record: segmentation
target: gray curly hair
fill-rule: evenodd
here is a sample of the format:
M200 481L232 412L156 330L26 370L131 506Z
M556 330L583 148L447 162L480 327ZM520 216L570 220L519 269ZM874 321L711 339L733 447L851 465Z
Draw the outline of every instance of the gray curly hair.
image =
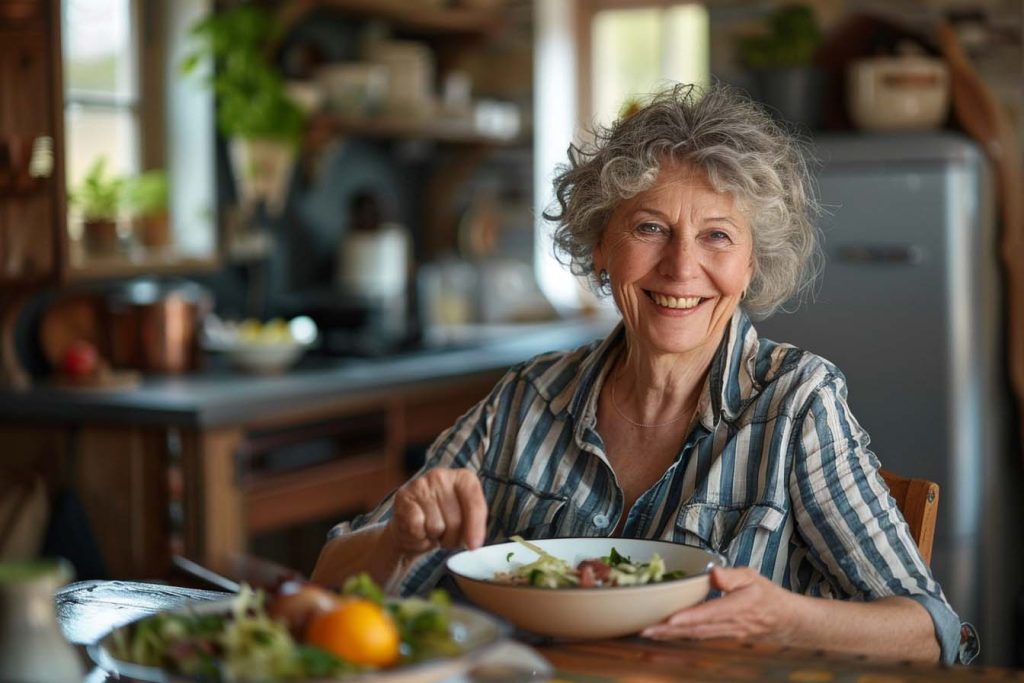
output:
M716 84L704 90L692 85L677 85L656 94L637 112L595 132L595 143L583 147L571 145L568 152L569 162L558 167L554 185L557 207L543 213L546 219L557 223L553 235L556 257L576 275L587 277L595 291L602 291L593 266L593 253L610 217L619 203L653 186L663 163L670 159L703 168L714 190L731 194L749 218L753 237L754 274L742 305L749 314L759 319L771 315L788 299L807 288L817 275L821 259L813 218L820 211L808 166L810 157L800 139L783 129L761 106L731 86Z

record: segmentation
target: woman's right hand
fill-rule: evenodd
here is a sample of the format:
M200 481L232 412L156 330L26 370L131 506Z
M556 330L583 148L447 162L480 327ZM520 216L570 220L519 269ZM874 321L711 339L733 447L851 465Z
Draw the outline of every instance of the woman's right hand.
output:
M484 543L488 509L480 482L473 470L436 468L408 482L396 492L392 508L392 515L385 529L396 550L403 556L416 555L439 547L454 548L462 544L471 549L479 547Z

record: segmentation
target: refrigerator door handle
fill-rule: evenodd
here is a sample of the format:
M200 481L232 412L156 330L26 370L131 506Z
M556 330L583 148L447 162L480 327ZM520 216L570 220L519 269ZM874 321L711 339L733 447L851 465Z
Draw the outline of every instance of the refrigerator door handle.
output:
M919 245L881 245L859 244L841 246L836 250L837 262L856 265L868 264L881 265L917 265L924 261L927 251Z

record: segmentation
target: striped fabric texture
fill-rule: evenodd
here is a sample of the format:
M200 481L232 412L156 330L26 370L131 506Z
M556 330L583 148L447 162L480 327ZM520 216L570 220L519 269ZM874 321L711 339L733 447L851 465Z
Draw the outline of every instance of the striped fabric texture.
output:
M897 595L918 600L932 615L945 662L956 661L960 640L960 623L921 557L908 528L878 472L880 462L868 447L869 437L849 411L844 376L829 361L791 346L759 338L748 317L738 308L710 368L692 425L672 466L629 510L623 510L623 500L596 428L598 397L606 376L626 344L622 324L605 339L573 351L544 354L511 369L488 396L434 442L422 472L434 467L471 468L478 472L489 507L487 543L501 542L514 533L530 539L566 536L607 536L625 513L623 537L670 540L720 552L735 566L749 566L791 591L820 597L865 600ZM442 578L447 551L437 550L415 560L393 588L404 595L426 592ZM333 528L331 536L388 520L393 499L390 495L374 511Z

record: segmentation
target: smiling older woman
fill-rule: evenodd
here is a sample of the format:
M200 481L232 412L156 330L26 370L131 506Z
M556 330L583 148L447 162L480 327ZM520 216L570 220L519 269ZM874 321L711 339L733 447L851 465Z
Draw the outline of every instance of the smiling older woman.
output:
M878 472L879 463L847 405L845 378L832 364L808 352L759 338L748 315L766 317L810 281L817 247L811 218L816 208L802 148L756 104L724 85L700 92L682 85L654 97L649 104L603 133L591 149L570 148L569 163L556 179L555 241L573 270L613 297L623 322L607 339L571 352L545 354L513 368L487 397L433 443L423 469L369 514L335 528L319 559L313 579L334 584L353 572L367 570L403 593L421 592L438 582L449 549L498 541L516 532L528 538L608 535L662 539L701 546L725 554L733 568L713 570L711 581L722 596L679 612L643 631L650 638L743 637L892 657L955 661L961 625L922 558Z

